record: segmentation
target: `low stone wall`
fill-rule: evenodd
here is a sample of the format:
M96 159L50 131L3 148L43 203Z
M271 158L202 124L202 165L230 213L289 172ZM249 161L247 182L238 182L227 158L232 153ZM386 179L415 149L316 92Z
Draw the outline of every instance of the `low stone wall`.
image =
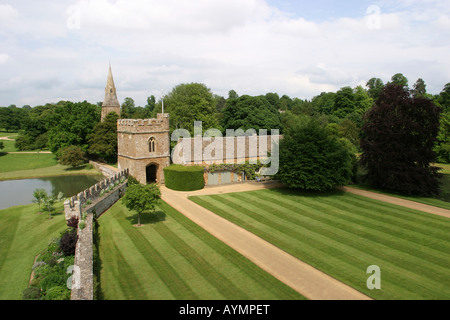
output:
M100 182L88 189L65 201L64 205L66 220L74 216L79 219L78 234L78 239L75 253L74 272L73 276L71 300L94 300L93 275L93 229L94 217L98 217L106 211L125 194L128 175L128 170L124 170ZM80 224L83 220L85 226L82 230Z
M100 171L103 175L107 177L111 177L115 175L119 170L107 165L92 161L89 161L89 165L90 163L96 170Z
M93 285L94 285L93 266L93 214L88 214L85 220L85 225L84 229L78 228L78 239L76 247L74 265L74 273L72 280L71 300L93 300L94 296Z
M81 214L84 208L93 204L95 204L105 197L105 195L108 195L108 198L112 196L109 193L126 179L128 178L128 170L124 170L121 172L116 174L111 177L104 180L87 189L82 192L71 198L66 200L64 204L65 214L66 220L67 220L74 216L81 218ZM96 214L102 214L105 210L103 209L103 205L99 204L99 210ZM102 209L103 212L99 213ZM112 204L113 203L118 200L116 199Z

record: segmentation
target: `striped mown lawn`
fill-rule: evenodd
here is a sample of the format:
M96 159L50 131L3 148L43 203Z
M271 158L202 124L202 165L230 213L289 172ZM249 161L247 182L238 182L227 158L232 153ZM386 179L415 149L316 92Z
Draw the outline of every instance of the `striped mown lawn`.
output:
M66 227L62 204L57 204L55 211L59 214L54 214L52 219L49 219L48 213L39 215L38 205L19 206L6 209L0 211L0 300L20 300L22 297L22 291L27 288L30 277L35 256L47 248L48 242L59 235Z
M375 299L412 299L429 300L450 298L450 219L421 212L338 191L325 194L301 193L283 189L194 197L189 199L259 236L305 262ZM367 268L372 265L381 267L381 290L368 290L366 283L371 274L367 274Z
M110 300L247 300L305 299L301 295L262 270L238 253L215 238L168 205L163 202L159 205L155 214L146 213L141 216L141 222L145 226L137 228L133 226L137 221L137 216L119 202L98 219L100 242L99 250L101 263L100 281L101 291L99 298Z

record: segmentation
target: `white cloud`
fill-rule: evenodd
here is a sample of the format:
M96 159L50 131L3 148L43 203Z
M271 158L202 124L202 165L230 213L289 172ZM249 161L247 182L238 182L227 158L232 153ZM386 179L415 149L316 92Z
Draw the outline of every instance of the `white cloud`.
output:
M155 0L81 0L65 3L44 0L42 5L30 9L27 1L23 0L14 5L0 5L0 18L4 16L9 19L9 23L0 20L2 44L0 84L7 84L8 94L2 96L1 106L28 100L30 96L42 98L34 104L44 103L56 97L97 102L103 99L108 63L111 62L120 100L131 95L138 105L145 104L146 97L152 94L159 97L163 88L166 93L178 84L185 82L203 82L217 94L226 95L232 88L240 94L263 94L270 91L301 98L311 98L323 91L332 91L344 86L354 86L365 82L372 77L380 77L386 82L394 73L403 72L413 84L418 77L424 78L428 89L438 93L449 80L450 62L447 57L450 47L448 40L450 23L448 6L437 0L419 1L379 1L380 13L380 29L368 28L366 11L356 18L321 19L323 22L312 21L281 11L262 0L200 0L196 1L174 0L159 1ZM52 88L47 82L23 82L31 72L56 83ZM28 86L25 95L20 84Z
M3 64L4 63L10 58L8 54L0 54L0 64Z

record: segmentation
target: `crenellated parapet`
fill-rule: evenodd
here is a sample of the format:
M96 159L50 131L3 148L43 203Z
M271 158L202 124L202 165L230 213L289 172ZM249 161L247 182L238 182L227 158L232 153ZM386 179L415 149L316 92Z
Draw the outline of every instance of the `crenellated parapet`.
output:
M169 131L169 114L158 114L156 119L119 119L117 123L118 133L136 133L157 132Z
M76 216L80 219L83 206L95 202L117 186L122 183L127 179L129 174L129 170L125 169L111 177L103 180L89 188L66 200L64 204L66 220L70 219L72 216Z

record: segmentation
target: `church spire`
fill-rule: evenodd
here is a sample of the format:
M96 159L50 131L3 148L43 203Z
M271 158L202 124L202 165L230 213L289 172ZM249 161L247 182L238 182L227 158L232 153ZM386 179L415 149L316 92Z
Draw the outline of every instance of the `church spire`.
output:
M109 65L109 71L106 88L105 89L105 98L102 107L102 116L101 121L103 121L110 112L116 112L120 117L120 104L118 100L115 86L112 72L111 65Z

